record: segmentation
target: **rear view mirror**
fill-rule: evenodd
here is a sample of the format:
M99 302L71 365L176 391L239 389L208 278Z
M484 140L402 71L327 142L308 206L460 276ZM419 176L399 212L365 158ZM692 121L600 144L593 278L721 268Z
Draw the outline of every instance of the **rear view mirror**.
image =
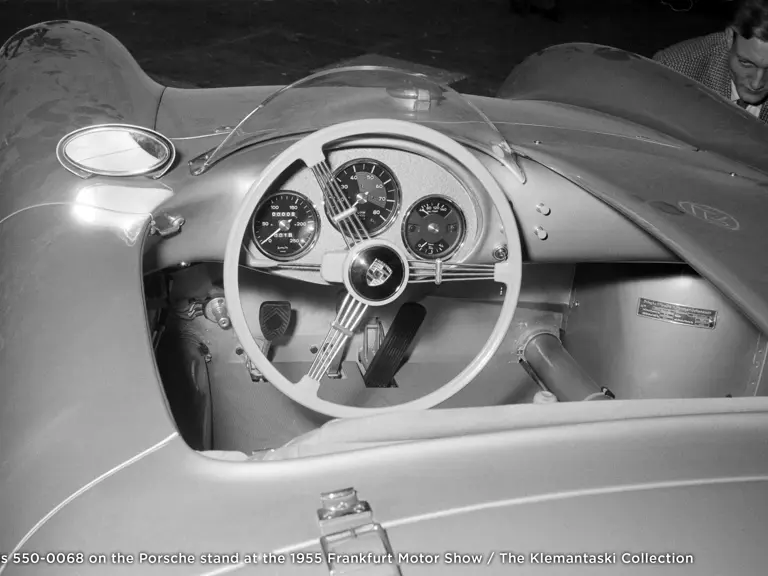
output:
M175 148L169 140L158 133L142 127L118 124L104 124L76 130L63 138L57 147L57 155L64 168L83 178L95 175L123 177L150 175L156 178L161 176L170 168L175 158Z

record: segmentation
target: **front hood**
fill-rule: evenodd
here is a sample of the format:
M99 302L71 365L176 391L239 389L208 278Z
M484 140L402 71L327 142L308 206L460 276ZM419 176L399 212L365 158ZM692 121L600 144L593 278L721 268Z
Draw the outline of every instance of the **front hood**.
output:
M573 43L553 47L536 53L514 69L500 90L499 97L509 100L544 101L578 107L617 118L661 133L699 149L713 152L768 174L768 126L733 105L716 93L664 66L641 56L621 50L593 44Z

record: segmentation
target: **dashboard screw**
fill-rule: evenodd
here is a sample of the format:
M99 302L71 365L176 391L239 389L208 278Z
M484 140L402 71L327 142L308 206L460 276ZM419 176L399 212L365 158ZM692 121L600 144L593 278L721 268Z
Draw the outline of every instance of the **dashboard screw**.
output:
M313 345L312 347L311 345L309 349L312 354L316 354L318 351L318 347Z
M495 247L492 253L493 258L498 261L505 261L508 256L508 249L506 245L500 245Z
M548 233L543 227L539 226L534 229L534 232L538 239L542 240L542 241L547 239L548 237Z
M551 214L551 209L543 203L539 203L538 205L537 203L536 209L539 213L545 216L547 216Z

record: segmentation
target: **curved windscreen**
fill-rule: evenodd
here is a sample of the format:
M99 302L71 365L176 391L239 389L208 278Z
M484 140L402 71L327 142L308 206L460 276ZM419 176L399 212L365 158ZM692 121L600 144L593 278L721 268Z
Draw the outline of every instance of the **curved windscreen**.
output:
M194 173L201 173L213 164L245 146L278 137L302 134L345 121L372 118L387 118L409 121L426 125L470 146L483 148L496 156L504 156L510 153L510 148L505 139L483 113L459 93L423 75L392 68L371 66L357 66L327 70L312 75L279 90L266 99L244 118L217 148L202 156L193 163Z

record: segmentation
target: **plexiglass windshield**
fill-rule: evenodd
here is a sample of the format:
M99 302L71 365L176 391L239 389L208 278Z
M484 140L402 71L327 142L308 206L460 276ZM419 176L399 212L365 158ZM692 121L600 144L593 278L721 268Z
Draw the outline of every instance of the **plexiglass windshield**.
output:
M193 162L193 172L199 173L234 152L246 146L278 137L302 134L345 121L370 118L385 118L409 121L426 125L470 146L482 148L498 157L510 153L509 145L488 118L463 96L423 75L387 67L359 66L332 69L314 74L279 90L267 98L245 117L217 148Z

